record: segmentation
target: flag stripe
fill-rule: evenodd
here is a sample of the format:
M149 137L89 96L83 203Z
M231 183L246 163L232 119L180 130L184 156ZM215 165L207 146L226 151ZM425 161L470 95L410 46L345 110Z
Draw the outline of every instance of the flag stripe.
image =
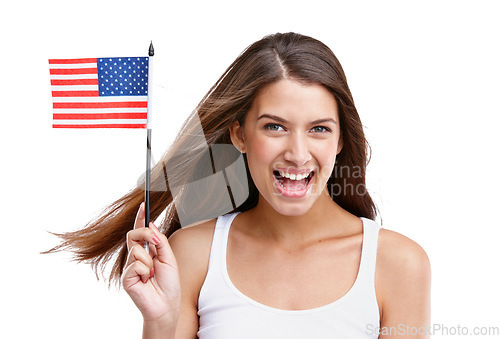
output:
M61 119L69 120L80 119L91 119L89 120L96 119L147 119L147 113L145 112L143 113L108 113L74 114L60 114L54 113L53 116L54 120Z
M53 103L53 108L110 108L133 107L142 107L147 108L147 102L76 102L58 103Z
M127 123L136 124L143 124L147 123L147 119L89 119L91 120L81 119L78 120L74 119L57 119L53 121L53 124L62 125L66 124L79 125L86 125L109 124L123 124Z
M89 63L95 63L97 62L97 58L79 58L75 59L49 59L49 64L70 64Z
M53 74L51 75L51 79L60 79L64 80L81 79L98 79L98 75L97 73L95 74Z
M55 97L97 97L99 96L99 92L97 91L52 91L52 96Z
M51 81L51 85L56 86L61 86L82 85L98 85L98 79L96 78L94 79L70 79L64 80L52 79Z
M58 75L77 74L96 74L98 73L97 68L72 68L68 69L50 69L50 74Z
M147 96L108 96L106 97L101 97L97 98L87 97L72 98L70 97L53 97L53 103L76 102L84 103L87 102L98 102L96 101L103 102L147 102Z
M111 124L79 125L75 125L67 124L61 125L53 124L53 128L129 128L142 129L146 128L146 124Z
M98 91L98 85L72 85L66 86L60 85L62 86L52 86L52 90L55 91Z
M76 69L91 68L95 68L97 67L97 63L95 61L94 63L90 63L72 64L60 64L50 65L50 69Z
M106 108L102 109L53 109L53 113L56 114L90 114L113 113L147 113L147 108Z

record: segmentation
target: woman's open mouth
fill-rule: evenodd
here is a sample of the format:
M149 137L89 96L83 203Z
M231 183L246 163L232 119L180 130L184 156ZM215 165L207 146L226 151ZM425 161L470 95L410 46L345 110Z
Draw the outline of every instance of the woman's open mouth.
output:
M314 171L310 171L309 173L297 174L290 173L283 171L275 170L273 172L275 180L276 187L281 194L287 197L300 197L304 196L307 192L310 186L311 181L314 176Z

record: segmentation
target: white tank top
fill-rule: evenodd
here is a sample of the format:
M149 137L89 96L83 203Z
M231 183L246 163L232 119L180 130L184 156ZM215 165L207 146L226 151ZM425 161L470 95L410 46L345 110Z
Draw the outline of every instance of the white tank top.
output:
M380 226L370 219L362 218L363 226L363 236L361 261L355 282L349 291L339 299L327 305L307 310L283 310L267 306L255 301L241 293L233 284L228 275L226 263L226 253L229 229L237 213L232 213L218 218L216 223L206 279L201 289L198 302L199 330L197 334L200 339L310 339L334 338L347 339L379 338L375 329L380 327L379 310L375 293L375 271L377 243Z

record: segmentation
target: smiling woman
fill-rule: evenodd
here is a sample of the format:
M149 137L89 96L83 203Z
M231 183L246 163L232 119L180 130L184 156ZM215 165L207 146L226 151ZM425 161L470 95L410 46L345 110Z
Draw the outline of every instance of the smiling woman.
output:
M375 328L394 326L426 327L429 323L430 270L427 256L420 246L402 235L382 229L374 221L376 208L367 190L357 190L365 185L368 146L342 67L330 49L318 40L295 33L277 33L263 38L250 46L235 60L203 99L182 129L174 143L152 172L152 187L165 182L165 166L171 169L168 173L168 185L151 196L151 219L155 219L165 210L166 216L159 230L153 223L144 228L143 188L138 187L111 205L105 214L82 230L59 235L65 240L57 249L72 249L79 260L90 262L96 268L107 263L117 253L111 279L121 278L122 285L144 316L144 337L197 338L378 338ZM232 144L231 149L241 152L247 176L236 178L237 186L246 186L247 198L240 202L232 199L233 208L216 219L207 218L221 203L221 191L216 187L199 189L199 203L187 212L196 216L196 225L182 225L179 216L193 198L183 188L174 195L172 183L182 187L199 183L197 175L207 163L201 146L207 145L211 151L216 144ZM210 151L211 167L215 169L220 159ZM142 247L146 241L151 244L149 254ZM226 182L234 178L225 172Z
M337 103L334 96L324 86L317 84L302 84L295 80L285 79L266 86L257 94L242 126L237 122L230 129L232 142L241 151L247 154L248 167L252 178L260 194L278 213L286 215L303 215L314 206L321 208L320 204L315 204L319 198L331 201L326 190L326 184L332 173L336 156L342 149L338 119Z

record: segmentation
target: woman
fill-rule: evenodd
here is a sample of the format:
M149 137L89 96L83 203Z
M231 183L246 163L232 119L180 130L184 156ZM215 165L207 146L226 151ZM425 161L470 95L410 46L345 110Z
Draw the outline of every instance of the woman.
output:
M382 229L374 222L376 208L364 186L367 157L367 142L341 65L329 48L317 40L295 33L269 35L248 47L233 63L203 99L153 173L153 186L160 186L168 169L168 187L153 193L151 211L152 221L166 209L162 232L152 222L149 228L144 228L143 190L138 187L112 205L103 216L82 230L61 235L66 240L59 248L72 248L81 261L90 261L96 269L108 262L114 253L119 252L110 277L120 280L144 317L144 338L393 338L400 337L427 338L430 313L430 268L426 253L418 244L397 233ZM231 144L243 155L247 172L248 198L231 212L216 219L200 220L217 209L219 192L211 191L192 213L198 215L195 226L182 228L178 210L189 203L187 194L173 194L172 182L178 187L194 181L204 158L202 152L183 152L196 147L193 135L200 122L208 145ZM150 253L143 248L145 241L150 243Z

